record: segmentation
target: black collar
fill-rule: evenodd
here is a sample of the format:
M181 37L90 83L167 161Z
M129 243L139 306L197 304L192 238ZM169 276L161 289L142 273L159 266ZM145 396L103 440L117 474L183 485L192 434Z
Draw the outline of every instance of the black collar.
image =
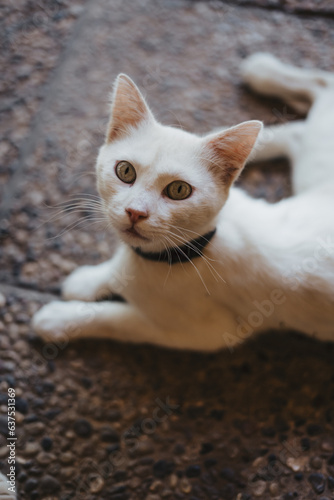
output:
M202 251L209 243L216 232L216 228L197 239L192 240L185 244L181 246L175 247L171 247L167 250L164 250L160 252L145 252L138 248L132 247L135 252L142 257L148 260L162 262L166 262L170 264L185 262L192 260L193 258L200 257L203 255Z

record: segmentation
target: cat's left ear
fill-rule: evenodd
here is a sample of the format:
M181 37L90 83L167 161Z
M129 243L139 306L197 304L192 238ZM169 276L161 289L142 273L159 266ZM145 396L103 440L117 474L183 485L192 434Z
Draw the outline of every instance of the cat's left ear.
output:
M112 96L112 105L111 114L107 130L106 141L108 143L127 135L131 130L131 128L137 128L143 121L154 120L153 116L145 101L145 100L135 83L126 74L120 74L116 79Z
M253 120L245 122L221 132L209 136L204 139L205 157L208 161L209 167L228 188L237 178L241 172L254 146L263 124L259 121Z

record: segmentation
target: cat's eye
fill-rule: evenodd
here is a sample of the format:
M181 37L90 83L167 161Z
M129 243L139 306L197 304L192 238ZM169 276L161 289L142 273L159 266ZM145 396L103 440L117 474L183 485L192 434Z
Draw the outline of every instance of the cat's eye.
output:
M165 192L167 196L171 199L176 200L183 200L187 198L191 195L192 191L192 187L187 183L184 181L173 181L166 187Z
M136 171L132 164L127 161L121 161L116 165L116 169L115 169L117 177L123 182L125 183L132 184L135 182L136 178Z

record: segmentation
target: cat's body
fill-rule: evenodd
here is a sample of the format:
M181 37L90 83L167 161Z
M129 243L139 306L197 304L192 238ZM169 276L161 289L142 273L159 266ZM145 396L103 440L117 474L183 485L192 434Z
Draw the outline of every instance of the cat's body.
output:
M270 56L257 54L244 63L244 79L256 89L283 97L296 107L313 104L307 120L270 128L263 131L252 153L252 159L265 159L284 154L292 161L294 196L273 205L252 198L239 189L231 186L250 154L260 129L259 122L250 122L203 138L156 123L137 89L126 79L121 80L115 93L113 112L105 144L101 149L97 164L98 186L107 211L123 241L114 257L108 263L80 268L65 281L63 292L68 302L54 302L41 309L34 318L35 329L47 340L93 337L110 338L133 342L147 342L174 348L213 350L225 347L232 348L256 332L272 328L296 329L324 340L334 340L334 141L334 75L316 71L303 71L282 64ZM197 238L203 236L211 240L187 262L177 262ZM165 192L175 179L184 183L178 190L193 188L188 197L172 199ZM174 264L156 261L157 253L181 245ZM127 302L94 301L108 292L120 293ZM117 165L130 163L135 172L127 168L121 175L135 175L131 184L126 177L116 179Z

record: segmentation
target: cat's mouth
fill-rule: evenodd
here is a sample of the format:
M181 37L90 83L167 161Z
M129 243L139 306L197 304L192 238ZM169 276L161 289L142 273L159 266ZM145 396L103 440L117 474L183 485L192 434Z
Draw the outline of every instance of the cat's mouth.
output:
M140 234L135 228L136 227L133 227L126 229L124 232L129 235L131 235L131 236L142 240L149 241L149 239Z

